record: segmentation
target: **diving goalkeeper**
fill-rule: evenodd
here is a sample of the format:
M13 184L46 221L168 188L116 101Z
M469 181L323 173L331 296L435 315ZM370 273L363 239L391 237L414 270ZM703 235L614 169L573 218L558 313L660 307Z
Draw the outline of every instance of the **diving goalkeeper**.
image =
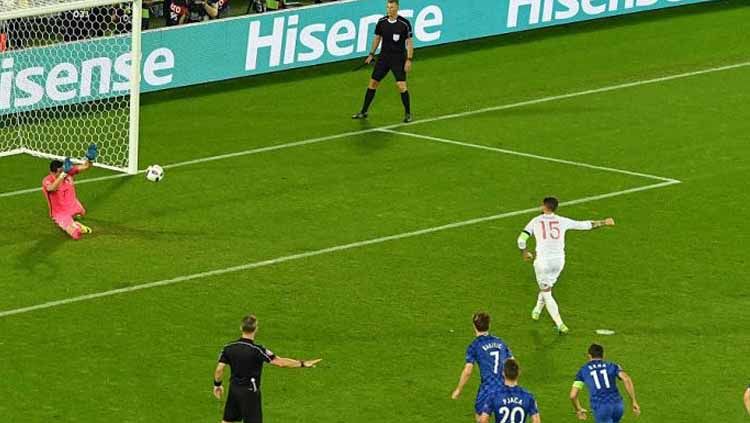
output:
M74 176L91 168L98 154L97 146L93 144L88 147L83 164L79 165L74 165L71 159L66 157L64 161L54 160L50 163L50 173L42 180L42 190L48 204L50 216L54 222L74 239L79 239L84 234L92 234L92 229L78 221L86 212L77 198L74 183Z

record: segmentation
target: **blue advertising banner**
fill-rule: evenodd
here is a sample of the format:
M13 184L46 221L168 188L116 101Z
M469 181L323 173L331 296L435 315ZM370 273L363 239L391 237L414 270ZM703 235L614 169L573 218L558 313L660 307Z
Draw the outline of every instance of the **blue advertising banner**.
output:
M258 15L252 15L143 32L142 40L142 92L148 92L363 57L370 48L376 23L385 13L385 1L367 0L352 0ZM127 38L111 37L88 42L69 43L48 47L0 53L0 115L121 95L127 92L130 62ZM434 45L644 11L711 1L702 0L403 0L400 14L412 22L416 47Z

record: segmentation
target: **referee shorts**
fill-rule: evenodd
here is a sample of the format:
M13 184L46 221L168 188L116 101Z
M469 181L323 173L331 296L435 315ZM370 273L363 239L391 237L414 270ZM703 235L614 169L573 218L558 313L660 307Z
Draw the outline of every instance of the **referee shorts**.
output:
M249 386L231 385L229 389L223 417L223 421L229 422L262 423L262 418L261 397L260 392L256 392L253 387Z
M399 57L379 56L372 74L372 79L379 82L386 77L388 73L392 71L395 77L398 82L406 82L406 73L404 69L406 58L404 57Z

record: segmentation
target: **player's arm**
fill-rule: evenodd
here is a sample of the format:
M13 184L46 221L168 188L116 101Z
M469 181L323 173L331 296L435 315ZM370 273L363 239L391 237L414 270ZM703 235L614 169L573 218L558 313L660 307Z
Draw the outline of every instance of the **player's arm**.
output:
M517 239L517 245L521 253L522 259L526 261L530 261L534 258L532 253L528 250L527 242L533 233L533 225L530 223L519 235Z
M98 148L96 144L90 144L85 154L84 162L80 165L75 166L76 170L80 173L89 169L93 166L93 161L97 158L98 154Z
M377 34L376 34L373 40L372 47L371 46L370 52L365 60L365 63L369 64L370 63L374 60L375 55L379 47L382 40L382 36Z
M584 384L582 381L575 381L571 389L569 396L573 406L576 414L579 420L585 420L587 417L587 410L581 406L580 401L578 397L579 391L583 388Z
M212 4L207 1L203 1L203 7L208 16L213 19L217 17L219 13L218 4L219 3Z
M219 362L215 370L214 375L214 383L213 394L217 399L221 399L223 392L223 388L222 384L224 371L226 364L227 363Z
M532 423L541 423L541 418L539 413L532 415L531 418Z
M490 423L490 415L486 414L487 413L482 413L479 417L479 423Z
M744 397L744 403L747 410L748 414L750 414L750 386L745 390Z
M606 226L612 226L616 225L614 219L610 217L603 220L594 220L590 221L591 225L591 229L597 229Z
M636 397L634 385L632 380L626 372L620 371L618 374L618 376L623 382L626 391L631 400L633 412L636 416L640 415L641 411L638 403Z
M274 356L272 360L269 363L277 367L284 368L312 368L323 359L305 360L300 360L280 357Z
M52 183L48 184L45 184L45 190L48 192L53 192L57 190L67 175L65 172L61 172Z
M452 399L458 399L464 387L470 378L473 370L473 363L466 363L464 367L460 376L458 384L452 394Z

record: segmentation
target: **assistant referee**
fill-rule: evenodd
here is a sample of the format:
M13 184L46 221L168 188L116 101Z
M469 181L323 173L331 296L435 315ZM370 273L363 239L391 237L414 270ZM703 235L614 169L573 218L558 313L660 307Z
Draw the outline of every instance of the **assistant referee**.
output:
M374 98L380 82L392 70L397 82L405 112L404 123L412 122L410 99L406 81L407 73L411 71L414 50L413 45L413 33L411 23L405 18L398 15L399 5L399 0L387 0L387 15L378 21L375 31L375 36L370 53L364 62L370 64L374 59L376 52L382 41L381 54L377 61L370 80L361 111L354 115L352 119L362 119L367 118L369 108Z
M219 362L214 373L214 396L220 400L224 391L222 384L223 375L225 366L229 364L231 371L231 380L222 422L262 423L261 392L261 374L264 363L269 363L278 367L295 368L313 368L322 359L308 360L300 360L278 357L273 352L254 341L257 330L257 319L253 314L243 317L241 329L242 333L241 338L225 346L219 357Z

